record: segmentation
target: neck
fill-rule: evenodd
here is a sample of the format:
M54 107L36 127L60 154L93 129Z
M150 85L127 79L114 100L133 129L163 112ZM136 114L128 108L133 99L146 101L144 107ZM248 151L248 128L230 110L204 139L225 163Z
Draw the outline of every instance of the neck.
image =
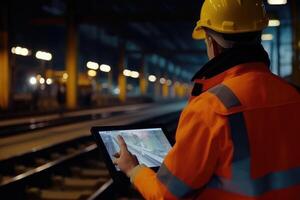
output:
M239 46L229 49L224 49L224 51L215 57L202 67L196 74L193 78L192 81L196 79L203 79L210 78L219 74L237 65L246 63L255 62L262 62L269 66L270 65L270 61L267 53L262 46L263 45L254 45L250 46Z

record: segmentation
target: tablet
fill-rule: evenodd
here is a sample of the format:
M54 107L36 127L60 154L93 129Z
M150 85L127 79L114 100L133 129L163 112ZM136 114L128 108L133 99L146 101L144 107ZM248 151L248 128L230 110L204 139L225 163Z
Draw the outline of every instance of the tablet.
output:
M137 157L139 163L144 165L155 170L160 167L165 157L168 153L172 147L170 142L165 133L162 127L143 127L121 126L117 126L113 127L93 127L91 131L104 157L107 166L112 176L117 176L120 169L113 164L113 159L116 159L112 156L120 151L118 143L117 136L119 135L123 137L127 145L128 150Z

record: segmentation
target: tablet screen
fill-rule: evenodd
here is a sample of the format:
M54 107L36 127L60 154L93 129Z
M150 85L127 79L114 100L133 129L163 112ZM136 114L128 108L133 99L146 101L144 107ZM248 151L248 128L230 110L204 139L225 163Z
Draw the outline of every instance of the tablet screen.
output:
M171 148L171 146L162 129L160 128L150 128L148 129L121 130L105 131L99 131L100 137L101 137L109 155L112 160L115 158L112 156L120 150L118 143L117 136L119 135L123 137L127 145L128 149L132 154L136 155L138 160L140 164L144 164L148 167L160 167L165 157ZM119 171L118 167L115 168Z

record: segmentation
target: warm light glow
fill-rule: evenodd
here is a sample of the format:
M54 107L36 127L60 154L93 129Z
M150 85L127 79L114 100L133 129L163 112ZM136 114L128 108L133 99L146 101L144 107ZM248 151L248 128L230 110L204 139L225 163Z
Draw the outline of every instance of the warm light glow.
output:
M171 80L167 80L167 82L166 82L168 86L171 86L172 85L172 81Z
M30 77L29 82L31 85L36 85L37 83L37 79L34 77Z
M270 21L269 19L269 25L267 26L272 27L276 27L280 26L280 20L275 19L271 19Z
M109 65L103 64L101 65L100 66L100 71L105 72L110 72L111 71L111 67Z
M130 76L133 78L139 78L139 72L135 71L131 71Z
M63 77L62 75L63 80L67 80L69 76L67 73L63 73Z
M165 84L166 83L166 79L164 78L160 78L160 82L161 84Z
M51 85L53 82L54 81L50 78L49 77L46 81L47 86L48 85Z
M155 75L150 75L149 74L148 79L150 82L155 82L157 79Z
M131 71L131 70L126 69L123 71L123 75L127 77L138 78L139 78L139 72L135 71Z
M89 63L88 61L86 65L87 67L88 68L92 70L98 70L99 68L99 64L95 62L89 61Z
M268 0L268 3L271 5L282 5L287 4L287 0Z
M88 76L93 77L95 77L97 74L98 73L94 70L88 70Z
M45 79L43 77L39 79L39 83L42 84L46 83L45 82Z
M52 58L52 54L47 52L39 51L37 51L35 55L36 58L41 60L50 61Z
M128 77L131 76L131 71L127 69L126 69L124 70L123 71L123 75Z
M21 47L17 46L18 47L12 47L11 52L14 54L24 56L28 56L29 54L29 50L26 48Z
M273 40L273 35L271 34L263 34L261 39L264 41L269 41Z

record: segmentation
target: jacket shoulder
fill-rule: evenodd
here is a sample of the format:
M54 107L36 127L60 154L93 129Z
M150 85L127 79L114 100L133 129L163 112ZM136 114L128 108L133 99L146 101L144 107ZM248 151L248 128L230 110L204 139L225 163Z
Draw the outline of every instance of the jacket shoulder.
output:
M241 75L225 81L222 83L231 89L231 90L237 98L244 109L251 110L259 109L269 107L276 107L296 103L300 103L300 95L298 91L284 80L281 78L271 73L261 73L255 72Z
M237 96L235 94L230 87L223 83L220 84L206 91L197 97L193 99L190 103L192 109L196 108L206 112L206 113L215 114L227 115L235 113L240 111L244 109L244 107Z

